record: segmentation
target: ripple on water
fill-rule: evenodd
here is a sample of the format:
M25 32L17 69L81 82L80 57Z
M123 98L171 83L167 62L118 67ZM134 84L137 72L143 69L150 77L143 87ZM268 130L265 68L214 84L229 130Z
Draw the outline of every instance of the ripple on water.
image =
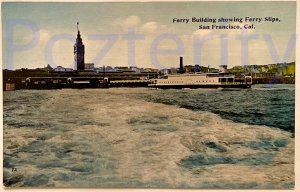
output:
M148 115L144 115L136 117L129 118L127 121L128 124L131 125L133 131L137 131L138 132L143 131L147 131L168 132L173 132L178 130L178 128L174 125L169 125L170 119L168 116L157 116L149 114Z
M45 186L66 187L144 187L174 188L178 187L191 188L275 188L293 188L293 141L286 132L264 126L248 126L248 113L254 120L258 116L263 116L266 109L260 108L256 113L257 104L252 108L248 108L252 104L245 102L252 98L253 92L236 91L222 92L215 90L206 91L198 90L189 91L177 90L118 89L90 90L30 91L17 95L18 91L6 94L5 100L15 100L4 104L4 129L6 146L4 144L4 186L12 186L41 187ZM246 123L235 123L210 112L196 112L207 108L212 109L242 118ZM278 98L269 101L267 96L272 95L272 91L260 95L262 106L269 106L284 100ZM236 102L233 107L225 110L222 105L225 98L224 105L230 106L232 101ZM17 166L19 171L17 175L11 174L11 168ZM265 116L265 122L275 118L277 113L272 116ZM284 119L279 120L283 123L292 119L291 115ZM285 104L290 105L294 97L289 97ZM238 175L241 171L246 175ZM163 102L169 105L159 104Z
M193 168L201 166L213 165L224 164L234 164L255 165L265 165L271 163L273 158L275 157L275 154L271 153L258 153L258 154L241 157L223 156L213 156L202 154L195 154L187 157L181 160L180 164L182 167L189 168Z

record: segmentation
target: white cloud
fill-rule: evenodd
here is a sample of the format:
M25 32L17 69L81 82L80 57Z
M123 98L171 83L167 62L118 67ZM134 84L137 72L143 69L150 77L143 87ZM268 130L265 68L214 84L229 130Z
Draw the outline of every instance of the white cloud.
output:
M141 21L139 17L134 15L127 17L124 22L123 25L123 26L127 28L130 27L137 27L140 23Z
M49 40L51 37L50 32L46 30L42 29L39 31L40 36L40 40L41 42L45 42L49 41Z
M115 28L120 28L124 31L128 31L128 28L136 28L140 25L141 21L140 17L133 15L130 16L126 18L117 18L112 22L112 26L117 27Z
M199 29L195 31L192 33L193 38L194 37L200 37L201 38L208 35L212 35L213 33L213 31L212 30L204 29Z
M126 32L128 31L128 28L134 28L140 33L147 35L153 35L158 34L167 33L172 31L172 28L166 25L162 24L158 22L153 21L149 21L145 23L142 23L140 17L133 15L126 18L119 18L115 19L112 25L116 27L121 27L125 33Z
M140 29L141 32L146 34L150 34L161 33L159 34L170 32L170 29L165 25L159 24L158 22L150 21L152 22L148 22L142 25Z

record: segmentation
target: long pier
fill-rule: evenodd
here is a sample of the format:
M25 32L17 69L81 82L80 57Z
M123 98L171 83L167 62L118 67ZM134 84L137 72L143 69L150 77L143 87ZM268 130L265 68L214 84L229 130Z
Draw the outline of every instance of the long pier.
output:
M107 78L103 77L92 77L89 76L85 77L17 77L8 79L5 83L4 90L25 89L51 89L74 88L99 88L120 87L148 87L151 81L149 80L117 80L111 81Z
M158 72L144 72L136 73L131 71L111 72L80 71L60 72L41 70L22 69L14 71L10 70L3 70L3 87L6 91L6 84L9 90L14 89L48 89L71 88L97 88L120 87L147 87L149 83L150 79L157 78L159 74Z
M109 86L109 82L108 78L98 77L17 77L15 78L11 78L6 81L6 86L3 87L6 89L12 87L15 89L51 89L72 88L108 88Z
M110 81L110 87L148 87L148 83L149 84L152 82L149 80L119 80L115 81Z

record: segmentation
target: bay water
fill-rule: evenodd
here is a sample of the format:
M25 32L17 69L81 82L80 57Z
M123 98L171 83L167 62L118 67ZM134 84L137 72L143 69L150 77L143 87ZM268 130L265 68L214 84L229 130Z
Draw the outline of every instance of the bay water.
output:
M142 88L80 89L45 90L18 90L4 93L3 98L4 168L4 186L11 187L105 187L122 188L126 187L143 188L199 188L272 189L290 189L294 187L294 153L295 89L294 85L256 85L249 89L224 90L216 89L166 90Z

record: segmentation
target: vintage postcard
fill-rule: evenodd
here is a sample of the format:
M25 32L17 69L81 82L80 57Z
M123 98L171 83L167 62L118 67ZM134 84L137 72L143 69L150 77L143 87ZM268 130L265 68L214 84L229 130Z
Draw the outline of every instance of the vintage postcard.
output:
M270 1L174 2L1 2L3 51L2 68L3 103L3 184L5 188L34 188L38 187L61 188L151 188L174 189L295 189L295 183L295 93L296 1Z

